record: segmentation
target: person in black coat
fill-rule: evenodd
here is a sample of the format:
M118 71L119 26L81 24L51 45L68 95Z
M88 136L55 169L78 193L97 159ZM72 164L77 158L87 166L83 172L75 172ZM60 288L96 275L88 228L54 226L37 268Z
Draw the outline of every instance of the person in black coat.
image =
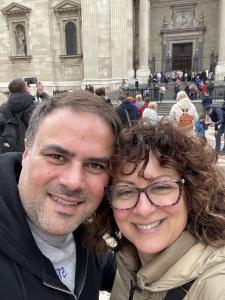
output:
M213 100L211 96L210 97L208 93L205 93L202 99L202 105L203 109L204 109L209 106L212 105Z
M210 117L214 124L215 131L215 135L216 143L215 150L218 154L225 155L225 111L222 109L221 108L212 106L213 105L209 105L205 107L205 111L208 116ZM223 134L224 136L224 146L221 152L220 153L221 145L221 138Z
M128 97L126 98L122 96L118 99L122 102L116 109L116 113L117 112L119 116L123 127L129 127L135 123L135 122L138 118L138 109L134 102L133 98L132 97Z
M114 144L117 139L121 125L118 117L113 108L103 100L93 94L83 91L76 91L65 96L50 98L37 105L32 114L26 134L25 150L23 154L19 153L10 153L0 154L0 261L1 271L0 298L6 300L70 300L74 299L85 300L90 299L95 300L99 299L99 290L110 290L112 286L116 269L115 261L113 253L109 252L100 232L96 232L94 223L101 219L102 200L109 177L109 160L113 154Z
M35 99L29 92L29 87L22 77L11 81L8 87L10 93L8 99L0 108L0 125L1 129L0 133L2 133L6 124L7 120L14 118L16 115L21 121L22 125L18 126L16 143L14 151L24 151L24 139L26 130L28 126L30 117L33 111L36 106ZM48 98L48 94L44 92L44 87L42 83L38 81L37 86L37 93L39 97L43 100Z

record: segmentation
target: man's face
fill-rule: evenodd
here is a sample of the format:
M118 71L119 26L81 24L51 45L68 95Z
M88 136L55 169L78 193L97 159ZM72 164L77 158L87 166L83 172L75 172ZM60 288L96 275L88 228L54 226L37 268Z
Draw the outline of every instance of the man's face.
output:
M29 219L44 232L53 235L64 235L74 231L89 216L94 212L100 203L104 193L104 188L108 182L108 165L109 159L112 153L113 139L113 134L109 125L97 115L86 112L75 112L66 108L51 112L40 124L32 146L26 149L23 155L22 168L18 186L22 203Z
M212 108L210 108L210 109L206 111L206 114L210 116L212 112Z

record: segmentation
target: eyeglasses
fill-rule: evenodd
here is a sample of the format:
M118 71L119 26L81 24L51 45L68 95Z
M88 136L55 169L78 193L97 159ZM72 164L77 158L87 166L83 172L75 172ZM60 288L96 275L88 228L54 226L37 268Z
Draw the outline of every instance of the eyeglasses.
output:
M106 190L107 192L109 202L112 208L120 210L125 210L133 208L137 205L140 197L140 193L144 193L150 202L152 204L157 207L167 207L175 205L179 202L182 194L182 189L186 179L172 179L168 180L159 181L155 182L144 188L139 188L127 185L122 184L114 185L109 186Z

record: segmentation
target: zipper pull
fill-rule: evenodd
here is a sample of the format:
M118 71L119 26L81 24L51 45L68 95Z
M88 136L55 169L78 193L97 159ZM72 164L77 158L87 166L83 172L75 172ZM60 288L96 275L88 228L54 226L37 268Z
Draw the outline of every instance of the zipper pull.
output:
M136 291L140 293L142 293L142 289L137 286L138 285L133 284L132 279L131 281L131 285L129 297L129 300L132 300L135 292Z

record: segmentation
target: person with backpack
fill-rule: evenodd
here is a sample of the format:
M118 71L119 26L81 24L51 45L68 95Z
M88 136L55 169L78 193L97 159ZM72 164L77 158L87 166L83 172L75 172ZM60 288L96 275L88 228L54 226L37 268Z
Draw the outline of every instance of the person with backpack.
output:
M0 119L3 119L1 128L0 137L0 153L11 152L20 152L24 150L24 140L26 129L27 129L30 117L33 110L36 106L35 99L29 92L29 87L22 77L11 81L8 87L10 93L9 96L8 101L3 104L0 108ZM37 84L37 92L38 96L42 99L47 99L48 95L44 91L43 83L39 82Z
M113 156L110 162L112 181L106 190L108 205L101 211L103 218L101 224L94 223L95 231L103 233L107 245L117 253L117 264L118 270L112 291L110 300L140 300L144 299L159 300L225 300L225 178L216 166L217 156L209 144L166 120L162 120L155 125L139 122L135 127L123 130L119 136L117 155Z
M177 93L176 99L177 101L172 107L169 114L171 119L175 122L176 122L178 126L186 129L187 130L192 130L193 128L194 123L198 118L198 114L196 108L187 95L185 91L181 91Z
M120 96L119 99L121 102L121 104L116 108L116 112L117 112L119 116L123 127L132 127L138 118L138 107L135 105L134 100L132 97L128 97Z

